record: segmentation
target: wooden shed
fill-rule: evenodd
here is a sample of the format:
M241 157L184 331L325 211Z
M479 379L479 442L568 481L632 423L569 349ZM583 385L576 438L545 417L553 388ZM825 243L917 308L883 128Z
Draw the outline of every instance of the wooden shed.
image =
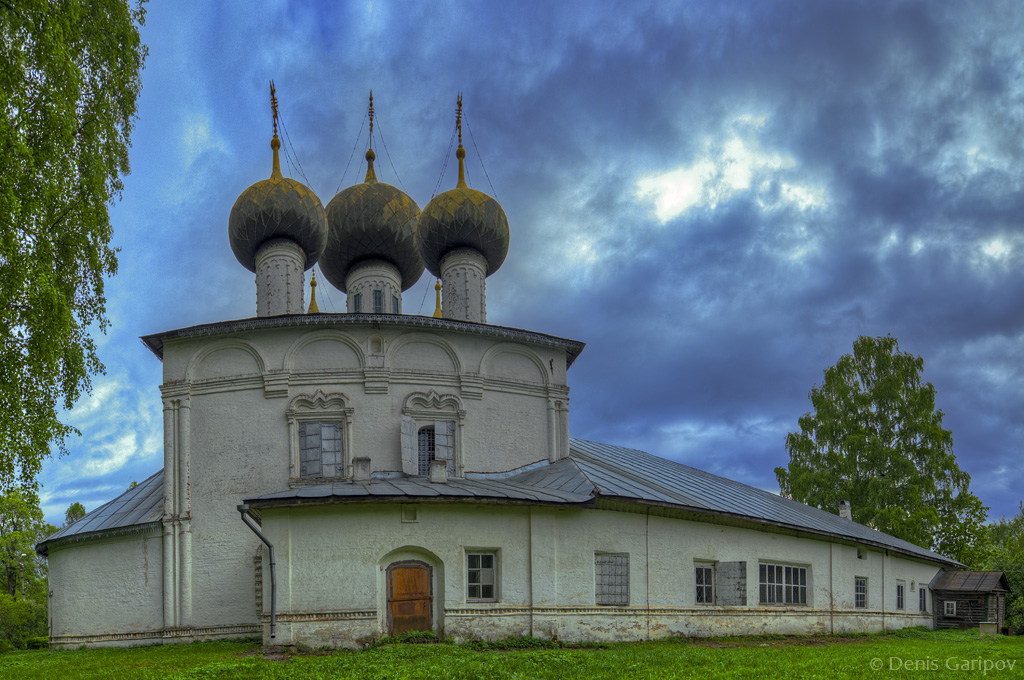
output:
M1004 573L1000 571L958 571L942 570L934 577L929 586L933 594L935 628L957 628L961 630L978 627L981 622L995 622L999 631L1004 629L1006 599L1009 589Z

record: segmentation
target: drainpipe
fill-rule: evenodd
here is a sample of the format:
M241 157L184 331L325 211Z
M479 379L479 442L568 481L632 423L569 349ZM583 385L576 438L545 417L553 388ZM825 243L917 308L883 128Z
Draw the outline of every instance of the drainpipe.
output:
M271 585L271 601L270 614L271 618L270 627L271 632L270 636L272 640L276 637L276 564L274 554L274 547L265 536L261 533L259 529L249 518L247 514L249 508L248 504L239 504L236 509L240 512L242 520L257 536L269 549Z

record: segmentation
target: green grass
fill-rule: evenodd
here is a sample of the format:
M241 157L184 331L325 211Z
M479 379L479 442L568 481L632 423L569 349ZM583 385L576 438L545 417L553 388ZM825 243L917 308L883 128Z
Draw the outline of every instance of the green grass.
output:
M53 680L104 679L164 679L179 680L209 678L311 679L328 678L378 679L537 678L597 680L603 678L769 678L821 678L827 680L846 678L1024 678L1024 637L980 638L977 632L914 630L889 634L824 637L681 639L642 643L621 643L582 648L528 638L496 643L437 644L383 643L363 651L279 653L265 657L255 642L215 642L135 648L56 651L18 651L0 655L0 678ZM882 669L875 671L871 665L875 659ZM974 661L976 667L960 668Z

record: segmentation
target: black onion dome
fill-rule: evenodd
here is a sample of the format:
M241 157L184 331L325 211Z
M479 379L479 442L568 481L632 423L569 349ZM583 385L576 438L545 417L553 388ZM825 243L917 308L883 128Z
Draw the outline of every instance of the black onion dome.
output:
M416 223L420 213L418 205L406 194L394 186L377 181L372 167L373 151L368 151L367 158L370 162L365 182L345 188L329 202L327 208L328 236L326 249L320 261L321 271L332 284L343 292L347 292L345 280L350 269L361 261L375 259L387 261L396 267L400 273L402 290L408 290L420 277L424 269L416 244Z
M278 156L279 141L275 135L272 145L274 149L274 167L271 177L251 185L239 196L231 210L228 227L231 248L239 262L249 270L255 272L255 258L257 250L268 241L275 239L287 239L295 242L306 253L305 269L310 269L321 256L327 243L327 226L325 208L312 190L296 180L282 176L279 169Z
M487 277L499 269L507 254L510 240L508 221L504 211L496 200L482 192L463 185L438 195L427 204L418 222L419 251L427 269L438 278L441 274L439 265L446 254L458 248L470 248L482 253L487 263Z

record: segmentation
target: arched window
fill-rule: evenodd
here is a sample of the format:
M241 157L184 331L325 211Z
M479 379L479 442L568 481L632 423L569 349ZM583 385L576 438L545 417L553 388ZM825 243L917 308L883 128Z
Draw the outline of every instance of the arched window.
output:
M427 393L411 393L403 403L401 428L402 470L409 475L429 476L431 460L446 460L448 477L461 476L457 436L458 430L466 414L458 396L431 391Z

